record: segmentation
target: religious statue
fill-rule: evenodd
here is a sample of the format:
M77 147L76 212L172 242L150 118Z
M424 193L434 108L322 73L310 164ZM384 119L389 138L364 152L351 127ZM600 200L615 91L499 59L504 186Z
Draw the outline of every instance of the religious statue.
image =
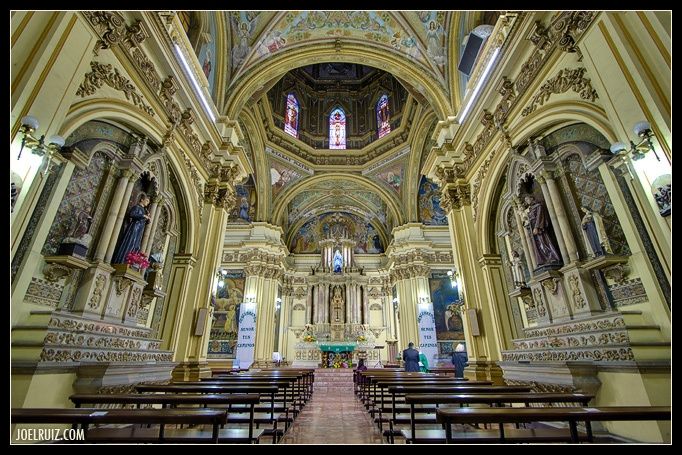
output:
M342 271L343 263L343 259L341 254L339 250L336 250L336 251L333 258L333 272L335 273L339 273Z
M120 238L111 261L112 264L124 264L128 253L134 251L139 251L146 223L150 221L150 217L147 213L146 207L149 205L150 199L145 193L140 193L137 205L133 206L129 211L126 217L126 224L122 235Z
M511 264L511 268L514 285L517 288L524 287L526 286L524 273L521 259L517 251L512 250Z
M333 317L335 322L343 322L344 318L344 299L342 295L342 290L340 286L335 286L331 303Z
M550 226L550 222L549 215L545 206L531 195L527 195L524 199L527 206L527 216L528 228L531 233L538 266L561 263L560 255L549 234L548 230Z
M594 257L605 255L607 253L612 253L601 217L597 213L593 212L587 207L581 207L581 209L585 214L581 222L582 227L590 255Z

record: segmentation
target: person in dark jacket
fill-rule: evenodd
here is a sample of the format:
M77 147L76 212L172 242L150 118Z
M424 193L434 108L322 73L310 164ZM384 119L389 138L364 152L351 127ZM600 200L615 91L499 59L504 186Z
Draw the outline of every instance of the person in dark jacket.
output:
M466 349L463 343L459 343L456 347L453 353L452 361L455 369L455 377L460 378L464 378L464 369L468 363L468 359Z
M409 341L408 348L403 351L403 359L405 363L405 372L420 372L419 363L419 353L414 347L414 343Z

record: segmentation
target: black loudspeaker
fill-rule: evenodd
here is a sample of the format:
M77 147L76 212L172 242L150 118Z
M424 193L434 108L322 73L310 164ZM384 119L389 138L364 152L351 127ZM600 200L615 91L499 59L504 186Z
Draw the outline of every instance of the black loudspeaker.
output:
M483 46L485 39L474 33L470 33L464 50L461 57L458 67L458 70L468 76L470 76L477 59L479 53Z

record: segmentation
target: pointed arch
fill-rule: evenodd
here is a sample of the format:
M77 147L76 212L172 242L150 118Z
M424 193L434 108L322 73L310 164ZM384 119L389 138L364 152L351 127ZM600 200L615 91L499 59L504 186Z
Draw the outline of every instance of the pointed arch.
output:
M287 96L287 98L284 115L284 131L291 136L298 138L299 119L300 107L299 102L294 92L290 92Z
M390 115L389 102L388 95L384 92L377 101L375 105L375 110L377 122L377 130L378 138L381 138L388 134L391 130L390 119Z
M341 106L336 106L331 112L329 116L329 149L346 149L346 116L345 112Z

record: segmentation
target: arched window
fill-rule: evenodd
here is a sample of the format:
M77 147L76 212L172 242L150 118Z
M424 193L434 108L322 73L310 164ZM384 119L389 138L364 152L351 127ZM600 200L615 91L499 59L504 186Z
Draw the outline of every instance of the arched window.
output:
M388 96L385 94L381 96L376 105L376 113L378 134L378 138L381 138L387 134L391 131L390 120L390 114L388 102Z
M340 107L331 112L329 120L329 141L330 149L346 149L346 117L344 112Z
M298 137L299 104L294 94L289 94L287 98L286 109L284 120L284 131L294 137Z

